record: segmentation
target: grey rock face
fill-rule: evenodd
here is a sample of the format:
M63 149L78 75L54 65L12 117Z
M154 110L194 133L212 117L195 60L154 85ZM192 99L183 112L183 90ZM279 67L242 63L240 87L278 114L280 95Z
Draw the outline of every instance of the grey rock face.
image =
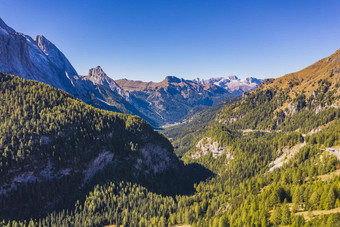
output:
M100 85L105 86L111 89L111 91L115 92L122 96L123 97L128 101L130 101L130 97L128 92L124 91L115 81L106 75L106 74L100 66L96 66L98 67L92 68L90 69L88 74L89 75L80 77L80 79L85 81L89 81L93 83L93 85Z
M38 46L45 54L49 59L53 65L60 73L61 74L65 73L66 77L72 82L73 78L78 73L76 71L68 60L60 50L52 43L43 36L42 35L38 35L35 40Z
M45 38L42 36L37 36L36 40L34 40L29 36L17 32L8 26L0 19L0 71L11 74L18 75L26 79L31 79L43 82L71 93L74 93L75 91L71 78L78 73L75 70L58 48Z

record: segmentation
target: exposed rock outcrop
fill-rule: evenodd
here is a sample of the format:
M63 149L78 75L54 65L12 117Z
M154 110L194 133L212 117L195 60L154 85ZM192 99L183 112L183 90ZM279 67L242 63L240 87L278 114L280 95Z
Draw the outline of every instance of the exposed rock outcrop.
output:
M233 159L233 158L230 152L228 152L227 146L220 146L220 144L218 142L214 141L209 137L204 137L206 138L203 138L197 143L196 148L197 148L196 152L190 155L191 158L196 159L209 154L210 152L215 159L223 154L224 154L228 157L227 158Z

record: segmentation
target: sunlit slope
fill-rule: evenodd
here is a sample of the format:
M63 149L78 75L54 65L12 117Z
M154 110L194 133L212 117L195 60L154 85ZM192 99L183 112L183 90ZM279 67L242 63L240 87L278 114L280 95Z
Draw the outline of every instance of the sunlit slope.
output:
M325 58L306 68L296 73L289 74L274 80L265 81L256 89L253 92L245 93L244 98L239 102L234 103L224 108L216 120L223 125L228 125L229 128L234 129L282 130L287 131L300 129L303 132L307 132L328 122L333 120L339 113L340 101L340 50L327 58Z
M305 91L309 95L315 91L319 88L318 81L327 79L331 84L330 89L334 88L339 81L340 65L340 49L330 56L322 59L315 63L297 72L288 74L279 78L275 79L272 84L264 84L261 89L267 89L274 88L285 89L290 88L292 92L298 92Z

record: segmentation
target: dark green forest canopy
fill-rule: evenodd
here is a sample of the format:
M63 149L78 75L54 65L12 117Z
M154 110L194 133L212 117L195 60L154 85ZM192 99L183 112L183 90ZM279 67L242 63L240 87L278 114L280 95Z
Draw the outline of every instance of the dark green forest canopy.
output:
M188 224L192 226L270 226L286 225L293 226L335 226L340 220L340 214L330 214L311 219L309 222L301 216L301 212L332 211L340 208L340 175L324 180L318 176L336 172L340 161L325 148L340 147L340 131L339 108L327 108L339 99L334 90L323 88L313 98L297 94L292 98L288 96L288 90L258 90L247 95L243 100L229 104L207 122L203 121L203 128L196 140L206 136L226 147L232 156L222 155L215 158L210 153L197 159L192 158L188 155L198 150L192 146L188 154L183 156L183 160L192 165L202 165L214 172L216 176L195 185L196 193L188 195L164 196L137 182L121 179L102 181L112 174L112 169L107 169L98 175L98 182L90 186L85 199L73 203L69 208L26 220L15 218L3 220L0 224L10 226L22 225L27 226L101 226L111 224L118 224L126 226L172 226L176 224ZM117 130L125 130L137 134L150 133L153 138L163 138L165 146L171 146L166 139L153 132L148 124L136 117L103 111L103 115L114 116L115 122L121 122ZM282 154L284 149L292 149L298 145L302 148L280 168L269 171L270 163ZM298 112L290 115L282 106L288 100ZM11 158L13 165L18 165L29 157L34 157L29 155L17 160ZM175 177L173 174L159 179L162 185ZM63 99L79 102L63 92ZM43 128L53 135L59 128L57 122L55 131L48 131L50 126ZM321 127L319 132L310 134L310 130ZM3 76L9 81L19 79L15 77ZM135 144L144 144L137 136ZM66 160L60 160L60 166L67 165ZM45 131L37 133L33 130L34 135L44 135ZM96 129L91 127L83 129L87 132ZM245 128L254 130L244 134ZM315 111L319 105L326 108ZM125 123L131 117L133 124ZM328 86L326 82L319 82L323 86ZM82 122L80 118L75 118L76 122ZM17 100L21 106L25 102ZM90 112L94 108L86 106ZM134 151L130 146L126 151ZM83 157L85 161L92 158ZM35 83L23 80L24 83ZM274 110L282 108L282 112ZM57 94L53 99L59 99ZM64 184L71 182L64 180ZM33 199L39 201L38 196ZM99 130L105 130L104 126ZM64 158L68 156L56 156ZM238 117L245 112L244 116ZM195 141L191 145L195 146Z
M75 98L63 91L44 84L1 73L0 78L0 176L1 190L12 187L11 182L17 183L18 177L31 179L27 184L18 184L4 196L0 195L0 217L19 217L40 216L53 208L57 210L74 206L74 200L83 198L96 184L100 185L110 181L119 181L123 180L142 184L151 191L166 194L180 194L192 192L194 183L211 176L209 171L197 165L190 165L184 166L175 155L171 144L164 136L154 131L149 123L139 117L102 110L90 106ZM94 177L92 181L86 182L86 172L95 160L99 160L99 164L105 160L108 164ZM97 158L109 156L108 160Z
M284 225L301 226L306 222L298 213L302 211L327 210L337 209L340 205L340 177L336 176L327 181L321 180L316 176L333 172L340 162L332 155L319 149L327 145L327 139L331 135L335 135L334 146L340 146L340 123L338 119L324 130L306 139L307 145L283 167L272 172L268 172L265 167L256 175L256 170L262 163L249 164L254 161L245 162L249 158L241 159L247 152L254 142L261 143L257 138L262 137L266 141L275 143L277 147L290 147L302 141L294 133L289 136L284 134L270 137L263 135L249 135L244 141L248 140L253 143L238 146L238 151L243 152L241 156L232 160L230 169L221 167L228 161L222 156L216 159L209 156L197 161L207 166L212 165L212 169L219 171L219 175L206 182L198 183L195 195L185 196L167 197L152 193L145 188L138 185L125 182L117 183L110 183L100 186L95 186L87 196L85 202L77 202L71 211L63 211L59 213L52 213L45 218L28 221L37 225L50 226L57 225L101 226L107 224L121 224L125 226L171 226L177 223L186 223L195 226L238 226L269 225ZM339 215L331 214L310 221L311 226L334 226L334 223L338 223ZM246 169L250 175L246 176L242 175Z
M32 161L32 158L36 156L43 158L49 153L54 162L61 166L65 164L72 157L78 157L77 162L87 162L97 156L97 154L105 149L113 149L115 153L123 155L126 152L131 151L131 146L138 147L154 141L166 147L170 155L172 153L171 145L166 138L155 132L147 122L136 116L106 111L94 108L80 101L75 99L70 95L58 89L53 88L45 84L27 80L5 74L1 74L0 81L1 90L0 109L0 148L1 154L0 173L6 173L10 168L19 164ZM135 144L128 144L131 142Z

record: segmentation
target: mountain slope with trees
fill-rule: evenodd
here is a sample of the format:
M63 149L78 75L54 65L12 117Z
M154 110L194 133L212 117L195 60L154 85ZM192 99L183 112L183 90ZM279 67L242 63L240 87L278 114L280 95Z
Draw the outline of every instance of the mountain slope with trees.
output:
M174 145L186 141L184 146L177 149L185 165L174 155L172 145L165 137L154 131L150 125L139 117L102 110L89 106L65 92L42 83L0 73L0 226L95 226L112 225L135 226L173 226L179 224L198 226L339 226L340 214L340 50L335 53L300 71L274 80L266 80L254 91L245 93L241 99L210 108L195 115L185 123L167 131L168 135L172 135ZM128 95L120 87L119 83L107 77L99 67L90 71L89 76L76 78L66 85L69 89L80 85L88 89L81 94L101 105L113 106L108 100L121 96L121 108L131 108L125 102L142 96L148 101L158 103L165 109L163 102L172 101L171 97L179 97L186 108L185 98L194 97L192 103L197 101L195 92L201 91L204 97L210 97L209 90L213 85L208 85L208 91L202 91L199 85L173 77L168 78L160 84L141 83L136 95ZM0 50L15 55L1 60L9 70L18 61L33 64L35 70L30 76L36 80L42 80L46 75L40 73L46 65L40 68L26 55L30 51L43 62L51 62L53 70L68 68L65 61L52 61L50 57L61 56L53 44L39 36L35 41L27 36L17 33L0 20L0 38L11 45L0 45ZM56 79L54 86L65 89L63 81ZM62 76L67 82L69 73L63 72ZM20 74L26 71L12 71ZM17 48L24 50L18 54Z
M17 224L26 226L43 225L63 225L100 226L108 224L130 226L172 226L176 224L187 224L193 226L336 226L340 221L340 177L337 170L339 166L340 142L339 75L333 67L337 68L339 63L335 60L330 64L325 60L323 70L324 76L310 85L313 91L308 93L309 86L305 85L306 81L294 85L306 87L305 91L295 90L293 81L288 87L271 86L277 81L267 81L255 91L245 94L242 100L231 103L219 110L209 123L204 123L205 128L201 136L201 145L211 145L207 153L202 153L202 146L195 144L182 158L188 164L200 164L214 172L215 176L206 181L196 184L194 194L169 197L152 192L138 184L119 181L94 186L83 200L75 203L71 211L64 210L51 213L44 217L24 220L3 220L2 225L12 226ZM215 156L210 150L217 148L221 152ZM282 157L283 162L274 169L272 167ZM338 53L326 59L337 59ZM313 217L316 213L325 215ZM309 80L319 76L315 74ZM309 218L304 219L306 212ZM324 178L325 173L330 177Z
M37 214L53 209L64 203L70 202L84 189L91 188L92 182L97 182L118 179L141 183L158 192L167 193L179 193L185 191L188 185L179 182L187 176L183 173L187 170L177 158L169 141L162 135L154 131L150 125L139 117L97 109L86 104L63 91L44 84L1 73L0 78L0 201L0 217L15 215L26 217L31 212ZM169 189L163 185L164 178L169 183ZM190 176L191 182L194 177Z

